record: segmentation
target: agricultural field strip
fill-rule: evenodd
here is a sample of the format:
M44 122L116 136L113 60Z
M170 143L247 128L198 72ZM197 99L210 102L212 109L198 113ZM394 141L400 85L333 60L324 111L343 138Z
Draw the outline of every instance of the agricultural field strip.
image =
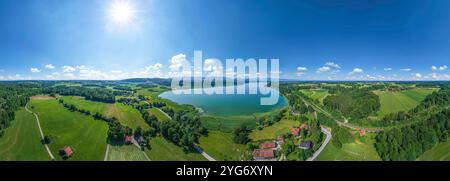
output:
M43 139L44 141L44 135L40 125L40 122L38 117L37 114L34 113L28 109L28 103L25 107L26 111L34 115L36 119L40 133L42 141ZM55 160L55 158L52 153L50 149L47 144L44 144L45 147L49 155L52 160Z

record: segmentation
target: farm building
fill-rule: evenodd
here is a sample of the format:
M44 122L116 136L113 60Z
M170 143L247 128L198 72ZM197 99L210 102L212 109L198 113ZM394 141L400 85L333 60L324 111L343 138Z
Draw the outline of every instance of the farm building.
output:
M298 137L300 134L300 128L298 127L293 127L292 129L291 127L291 132L293 136Z
M60 151L59 151L61 156L64 158L68 158L72 156L73 155L73 151L71 147L67 146L63 147L65 148L60 149Z
M271 141L266 141L268 142L265 142L261 144L260 144L259 148L262 149L274 149L278 146L277 145L276 143Z

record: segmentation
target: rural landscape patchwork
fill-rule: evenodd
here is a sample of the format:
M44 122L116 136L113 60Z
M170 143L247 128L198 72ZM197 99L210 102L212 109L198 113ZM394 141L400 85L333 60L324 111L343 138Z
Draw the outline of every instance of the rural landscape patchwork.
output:
M57 160L76 161L80 160L113 161L192 161L212 160L231 161L249 160L302 161L308 160L337 161L353 160L358 161L434 160L438 161L449 160L450 102L450 84L446 82L281 82L280 89L282 102L269 108L258 106L256 99L248 99L249 95L234 95L230 98L225 95L191 95L193 99L185 99L183 95L167 95L170 91L170 79L128 79L117 81L34 81L4 82L0 83L2 103L1 116L0 160ZM242 99L246 99L246 103L239 104ZM240 111L250 109L252 113ZM186 104L176 103L181 101Z
M276 1L272 0L70 0L1 0L0 5L0 132L0 161L54 161L60 163L75 161L450 161L450 35L450 1L380 0L373 1L333 0ZM193 91L189 94L179 94L174 87L182 88L177 91ZM221 92L231 87L233 92ZM239 94L239 88L243 88L243 94Z

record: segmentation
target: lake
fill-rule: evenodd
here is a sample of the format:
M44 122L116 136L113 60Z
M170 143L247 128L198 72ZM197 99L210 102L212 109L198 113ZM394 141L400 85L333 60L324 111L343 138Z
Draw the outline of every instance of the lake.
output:
M268 95L254 94L241 94L243 95L235 94L215 94L211 95L203 94L199 95L189 94L182 94L178 95L173 93L172 91L168 91L158 95L163 98L168 99L180 104L189 104L201 109L207 114L221 116L251 115L255 113L267 112L284 106L288 103L284 97L280 96L277 104L273 105L260 105L260 97L268 97ZM255 86L257 85L251 84L250 86Z

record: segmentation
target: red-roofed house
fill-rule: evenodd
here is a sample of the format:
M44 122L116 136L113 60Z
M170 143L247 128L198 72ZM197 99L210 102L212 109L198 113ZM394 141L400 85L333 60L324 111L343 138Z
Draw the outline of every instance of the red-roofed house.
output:
M360 128L360 135L363 136L366 134L366 129L362 128L361 130Z
M259 148L262 149L275 149L277 145L275 144L277 143L270 141L266 141L268 142L261 143Z
M291 131L294 136L297 137L300 135L300 128L296 127L293 127L292 129L291 127Z
M253 159L259 161L257 160L264 161L275 161L276 159L275 150L271 149L257 149L253 151Z
M124 140L126 144L130 144L132 141L132 136L126 135L124 138Z
M73 151L71 147L67 146L63 147L65 148L60 149L60 151L59 151L61 156L65 159L66 159L72 156L74 152Z

